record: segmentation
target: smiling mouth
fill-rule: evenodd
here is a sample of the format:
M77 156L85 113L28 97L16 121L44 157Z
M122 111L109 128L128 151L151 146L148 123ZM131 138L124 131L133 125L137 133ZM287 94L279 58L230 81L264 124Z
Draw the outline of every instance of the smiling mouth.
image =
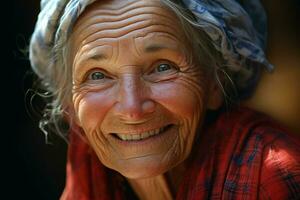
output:
M113 136L118 139L124 141L136 141L148 139L148 138L156 136L161 134L167 131L168 130L173 126L171 124L161 128L155 129L148 131L137 134L132 133L124 134L116 133L112 133Z

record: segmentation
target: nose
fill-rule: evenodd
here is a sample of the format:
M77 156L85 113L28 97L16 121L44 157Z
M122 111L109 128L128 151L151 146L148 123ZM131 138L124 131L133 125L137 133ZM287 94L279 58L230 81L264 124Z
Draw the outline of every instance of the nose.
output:
M155 111L155 105L154 101L149 98L149 90L139 76L131 75L125 75L120 82L119 90L118 92L119 96L118 101L116 105L116 111L118 116L123 120L127 122L137 123L146 120L149 115Z

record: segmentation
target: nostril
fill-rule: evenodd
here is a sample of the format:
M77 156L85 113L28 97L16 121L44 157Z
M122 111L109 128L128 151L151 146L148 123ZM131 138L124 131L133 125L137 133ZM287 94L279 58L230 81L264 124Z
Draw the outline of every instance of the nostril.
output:
M128 101L126 102L118 102L115 107L115 110L118 115L123 119L127 121L139 121L147 116L152 113L154 113L155 109L156 106L154 102L150 100L146 100L136 101L135 102L126 100Z

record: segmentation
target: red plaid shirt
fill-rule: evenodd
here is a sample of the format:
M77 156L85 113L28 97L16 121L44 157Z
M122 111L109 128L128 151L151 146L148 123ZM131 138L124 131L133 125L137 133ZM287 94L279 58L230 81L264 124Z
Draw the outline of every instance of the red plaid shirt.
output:
M300 200L300 138L289 134L266 116L245 108L240 108L232 111L222 113L214 124L204 132L195 147L193 153L193 157L176 196L177 200L187 199L191 200L202 199L268 199L277 200L289 199ZM63 200L93 200L132 199L136 198L129 186L118 174L104 167L99 161L91 149L74 134L71 134L71 138L68 155L66 187L61 198Z

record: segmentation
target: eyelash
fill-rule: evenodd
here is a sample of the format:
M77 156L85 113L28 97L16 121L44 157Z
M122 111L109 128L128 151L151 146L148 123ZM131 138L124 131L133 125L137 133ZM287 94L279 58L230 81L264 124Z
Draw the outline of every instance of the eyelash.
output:
M153 65L152 70L151 69L150 74L155 73L166 73L171 70L173 71L176 70L174 71L179 71L179 67L175 64L172 62L166 60L162 60L158 62L157 62ZM167 65L169 68L165 70L161 71L158 70L158 66L159 67L162 65Z
M179 69L177 65L172 62L171 62L167 60L161 60L152 65L151 71L147 74L153 74L157 73L166 74L171 70L173 71L171 72L178 71L179 71ZM109 78L111 77L106 75L108 74L101 69L93 69L89 71L88 71L86 75L84 76L83 81L83 82L90 81L101 81L105 79L111 79ZM92 76L96 74L94 73L102 73L98 75L102 75L102 78L98 79L93 79ZM167 65L164 67L168 67L166 70L160 71L159 72L158 67L162 66L163 65Z
M100 81L104 79L108 78L110 77L106 75L107 73L100 69L94 69L89 71L88 71L86 75L84 77L83 82L88 81ZM93 79L92 76L96 73L101 73L103 77L104 78L98 79Z
M101 73L103 72L96 71L94 73L93 71L90 75L89 73L89 77L92 77L89 79L95 80L99 80L97 78L101 79L105 78L105 74ZM96 76L97 75L102 77L94 77L92 76Z

